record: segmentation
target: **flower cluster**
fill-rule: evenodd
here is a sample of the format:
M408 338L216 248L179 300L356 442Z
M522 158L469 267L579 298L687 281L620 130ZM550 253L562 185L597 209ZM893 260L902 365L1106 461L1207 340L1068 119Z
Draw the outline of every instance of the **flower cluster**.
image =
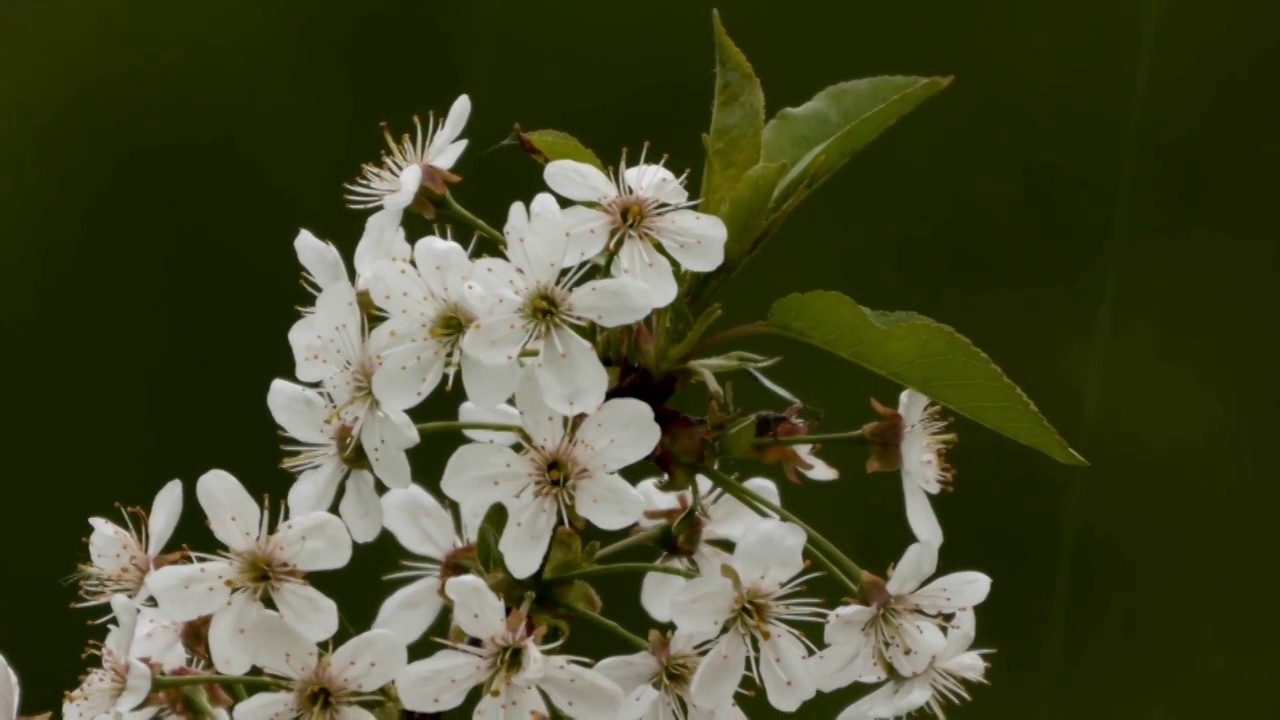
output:
M453 194L471 102L464 94L439 123L433 117L412 136L387 136L389 151L348 186L351 207L371 211L351 258L304 229L294 242L311 298L286 336L294 357L293 377L270 382L265 404L282 431L283 468L293 476L285 502L274 508L225 471L213 469L196 479L194 493L217 545L166 551L183 511L184 484L175 479L158 492L150 511L126 508L123 525L92 517L87 559L77 570L82 605L106 612L106 638L91 647L94 664L61 708L70 720L134 716L368 719L389 712L470 712L473 718L655 718L745 718L744 698L757 695L779 712L795 712L817 695L870 684L839 718L893 718L967 699L987 667L974 641L974 609L989 593L989 577L960 571L933 580L944 535L929 499L952 482L945 454L956 439L926 395L907 388L895 411L872 401L878 417L854 432L818 436L803 404L758 372L773 360L740 351L713 357L706 352L744 334L703 337L716 313L691 318L688 290L725 263L729 231L721 216L704 211L663 159L604 169L581 152L561 158L520 137L542 162L544 189L511 204L500 233L462 208ZM779 484L764 475L742 479L731 469L745 462L778 467L791 482L839 480L840 472L818 456L823 442L856 441L869 448L868 471L901 472L906 520L917 539L885 579L862 570L836 546L783 506ZM324 590L324 578L371 548L385 528L403 548L405 560L369 629L341 629L339 606ZM592 584L596 578L633 572L650 627L639 636L610 616ZM715 376L745 370L793 403L785 412L740 408ZM600 660L576 655L573 635L585 627L608 632L626 651ZM416 472L410 458L420 443L442 448L455 431L463 436L437 478ZM18 716L18 679L0 657L0 720ZM457 406L456 416L434 422L414 417L433 394ZM412 214L458 226L408 241ZM453 238L467 224L478 234L464 245ZM703 385L706 414L690 414ZM825 628L820 646L805 626Z

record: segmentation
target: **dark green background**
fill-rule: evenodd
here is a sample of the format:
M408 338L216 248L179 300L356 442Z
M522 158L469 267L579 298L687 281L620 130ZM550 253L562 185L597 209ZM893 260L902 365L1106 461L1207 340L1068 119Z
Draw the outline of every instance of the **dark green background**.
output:
M954 714L966 718L1183 718L1272 713L1276 622L1270 617L1276 375L1271 337L1275 330L1278 22L1275 3L1142 0L792 3L721 2L726 26L754 63L773 112L842 79L885 73L955 74L954 85L890 131L805 204L771 246L729 288L730 322L759 318L773 297L798 289L837 288L876 308L917 310L959 328L995 358L1093 465L1073 470L962 421L957 491L935 503L948 533L943 569L981 568L996 579L979 617L979 645L999 648L977 703ZM462 91L475 101L459 196L497 222L506 204L540 189L537 167L511 146L485 154L515 123L570 130L606 157L648 139L678 168L702 168L698 134L708 123L713 78L709 3L467 3L9 2L0 7L0 233L3 243L5 471L0 646L23 678L27 713L50 708L76 679L89 614L66 610L74 590L58 583L84 555L85 516L112 513L112 501L146 504L166 479L188 480L188 540L208 549L190 482L218 466L279 497L287 487L264 397L269 380L292 369L285 333L304 299L290 242L301 224L350 251L364 215L342 208L339 187L379 150L378 121L404 129L412 113L444 108ZM827 456L845 471L839 484L783 488L786 501L870 568L884 569L908 542L896 478L862 475L860 450L832 447ZM765 340L742 347L788 353L774 378L826 410L828 430L866 421L868 395L891 401L897 389L857 368L810 350ZM388 560L361 555L342 589L355 625L370 621ZM436 476L452 442L433 436L415 457L420 477ZM635 598L614 593L614 607L631 612ZM840 704L826 703L805 717L829 717Z

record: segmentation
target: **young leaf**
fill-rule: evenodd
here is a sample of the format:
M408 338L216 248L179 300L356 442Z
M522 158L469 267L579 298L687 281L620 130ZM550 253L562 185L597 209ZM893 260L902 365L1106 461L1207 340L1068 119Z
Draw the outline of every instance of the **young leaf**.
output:
M851 157L897 120L927 98L947 86L952 78L887 76L848 81L828 87L800 107L783 109L765 126L763 134L763 162L787 162L791 169L777 186L772 207L781 207L802 183L812 189L821 183Z
M515 128L515 138L524 150L542 163L563 159L574 160L592 165L602 171L606 170L595 153L569 134L556 130L545 129L523 132L517 124Z
M802 340L864 366L885 377L919 391L946 406L1010 438L1070 465L1087 465L1086 461L1069 447L1028 398L982 351L953 329L915 313L878 311L864 308L846 296L829 290L790 295L773 303L766 325L779 334Z
M764 96L759 82L745 56L726 34L717 12L713 12L717 64L716 71L716 87L710 131L706 141L707 154L699 210L717 215L743 175L760 161L764 126Z

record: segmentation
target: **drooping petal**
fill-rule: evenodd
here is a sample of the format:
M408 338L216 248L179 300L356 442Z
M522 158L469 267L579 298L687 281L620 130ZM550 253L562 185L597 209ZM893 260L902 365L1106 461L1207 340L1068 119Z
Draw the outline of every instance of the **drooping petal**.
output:
M949 574L937 579L912 593L910 599L920 611L931 615L952 613L965 608L971 608L985 600L990 590L991 578L981 572L965 571Z
M514 407L505 403L492 406L482 406L470 401L466 401L459 406L459 421L466 423L501 424L519 427L521 419L520 412ZM519 436L514 432L468 429L463 431L464 435L473 441L506 445L513 445L519 442Z
M781 712L793 712L816 694L816 688L805 661L808 655L802 642L795 635L776 627L769 637L760 641L759 669L770 703Z
M508 312L484 317L473 322L463 336L461 343L462 351L485 364L507 366L515 363L530 331L525 319L516 312Z
M226 582L234 576L234 569L229 562L216 561L198 563L169 565L158 569L148 574L145 582L147 587L161 609L166 615L179 622L186 622L217 611L225 604L231 591Z
M370 630L354 637L336 649L330 657L330 670L335 680L344 687L362 692L373 692L390 682L407 663L407 651L404 643L389 630Z
M487 507L515 496L529 483L526 473L528 462L510 448L500 445L474 443L460 446L450 457L443 472L440 489L450 498L464 505Z
M610 530L622 529L635 523L642 515L644 508L644 499L628 482L616 474L603 473L582 478L576 482L575 508L580 515L601 529Z
M649 286L642 281L624 278L607 278L586 282L573 289L570 296L570 311L576 316L606 328L617 327L637 322L645 318L656 305L654 296Z
M222 607L213 614L208 631L208 648L215 668L222 674L238 675L246 673L254 663L254 638L250 631L265 611L263 605L247 591L233 592Z
M279 614L269 611L263 611L253 626L250 641L254 663L266 672L283 678L298 679L309 677L315 669L319 660L319 653L315 643L306 638L298 629L284 620Z
M570 416L593 411L603 403L608 384L608 374L593 346L568 327L560 326L552 331L533 365L544 394L546 405L564 415Z
M371 473L365 470L353 470L347 480L343 497L339 507L339 513L349 532L351 540L360 543L372 542L378 536L382 527L382 515L380 502L375 487L375 479Z
M803 551L807 540L804 530L794 524L768 518L762 518L750 526L743 534L734 550L733 563L744 585L757 587L772 591L779 588L804 569Z
M672 601L688 582L687 578L667 573L651 572L646 573L642 581L640 597L642 606L653 619L660 622L668 622L672 620L671 607ZM672 560L662 563L679 567L678 563Z
M474 575L461 575L449 579L445 586L445 593L453 602L453 622L470 637L485 640L503 635L506 630L507 615L504 603L488 586L483 579Z
M281 618L297 629L305 637L314 642L323 641L333 636L337 631L339 622L337 605L334 601L309 584L299 583L286 583L275 590L272 594L272 599L279 612Z
M728 578L721 576L704 576L690 581L672 599L670 604L672 620L680 632L694 635L713 636L720 631L723 624L732 614L735 608L735 592L733 584Z
M156 496L148 520L148 540L147 555L151 558L157 557L172 536L180 518L183 501L182 481L175 479L166 484Z
M554 496L538 497L531 492L527 492L522 495L507 501L508 519L499 542L499 548L508 569L515 578L522 579L529 577L540 567L558 518L558 509Z
M685 209L669 212L652 219L650 226L655 237L669 254L686 269L697 272L707 272L717 269L723 262L727 230L722 220L716 216Z
M406 444L404 434L397 421L396 414L403 414L389 408L378 412L367 418L361 428L361 444L377 477L389 487L402 487L411 483L411 473L405 449L416 443L416 436L413 443Z
M623 242L612 268L612 274L616 277L641 282L649 291L651 307L656 308L666 307L675 299L678 289L674 271L669 260L657 250L653 244L644 239L628 239Z
M544 180L553 191L571 200L582 202L604 203L617 196L618 192L616 187L605 174L592 165L572 160L553 160L544 167Z
M238 480L225 471L212 469L197 480L197 499L207 515L209 526L218 540L233 550L247 550L253 547L258 538L260 530L261 510Z
M332 244L321 240L309 231L302 228L294 240L294 247L299 260L318 288L322 290L330 285L347 280L347 273L341 254Z
M405 410L418 406L438 386L444 374L446 355L446 348L435 340L427 339L402 345L382 355L382 365L373 373L372 390L380 405L388 409ZM389 321L374 331L399 332L400 328L390 326L393 321Z
M572 718L614 718L619 711L624 697L621 689L612 681L600 673L573 663L561 656L548 657L545 673L538 684L550 699L553 705Z
M938 558L938 545L926 542L918 542L909 546L899 561L894 567L894 572L885 585L887 590L893 596L906 595L915 591L935 572Z
M338 488L347 472L346 466L335 453L334 457L326 459L322 464L304 471L290 488L287 499L290 516L297 516L315 512L327 511L332 505Z
M301 713L294 692L260 692L243 701L237 703L232 710L232 716L234 720L270 720L296 717Z
M514 392L520 376L520 370L517 362L511 362L491 365L480 361L470 354L463 352L460 361L462 383L468 398L478 406L493 407L506 403Z
M577 205L562 209L562 216L565 226L565 230L569 235L566 251L565 262L566 267L578 264L598 254L604 250L612 234L615 219L612 213Z
M642 685L647 685L661 670L661 665L654 655L646 651L632 654L605 658L594 666L596 671L610 680L625 692L629 692Z
M611 473L620 470L645 458L652 452L661 437L661 430L655 420L652 408L645 402L632 398L616 398L606 402L584 420L575 434L575 446L584 451L593 470Z
M351 539L343 523L338 517L326 512L317 512L295 517L280 525L272 537L271 550L274 557L296 568L307 571L328 570L344 567L349 561L352 553Z
M943 533L926 491L918 484L903 474L903 486L908 522L917 540L921 542L940 544L943 540Z
M707 707L721 707L729 704L742 679L748 649L745 638L740 632L732 631L722 636L710 649L699 665L691 681L689 693L695 705Z
M438 577L428 576L415 581L395 591L382 604L372 625L373 628L390 630L406 644L415 642L428 630L438 615L444 604L444 600L440 594L441 584Z

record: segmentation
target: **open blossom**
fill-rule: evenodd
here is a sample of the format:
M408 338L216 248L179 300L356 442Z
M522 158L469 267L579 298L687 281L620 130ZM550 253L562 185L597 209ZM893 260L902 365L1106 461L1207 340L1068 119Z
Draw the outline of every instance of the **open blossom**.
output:
M721 540L736 543L746 529L759 519L759 515L736 499L721 492L704 475L697 475L701 515L693 521L698 525L680 539L683 544L679 552L666 556L659 563L697 569L702 575L715 576L730 554L706 541ZM637 484L637 489L645 499L645 511L637 526L644 528L676 521L691 508L693 500L691 491L668 492L659 489L659 479L647 479ZM671 620L671 599L689 582L681 576L668 573L653 572L645 574L641 589L641 603L650 616L662 623ZM742 482L749 489L775 504L779 504L779 492L773 481L765 478L751 478Z
M465 250L455 242L432 235L417 241L413 251L413 262L387 261L378 265L370 282L370 297L390 316L379 331L386 334L387 342L381 353L382 365L373 377L373 392L386 406L404 410L421 402L433 391L445 376L451 380L460 369L468 397L482 405L491 406L506 401L514 390L519 371L514 363L489 365L462 351L462 341L467 331L484 309L485 294L471 280L473 265Z
M545 166L544 179L552 190L573 201L593 203L592 207L576 206L565 209L566 228L570 235L569 262L577 262L595 255L608 248L617 254L611 269L615 276L638 279L651 289L654 307L664 307L676 299L677 285L671 264L658 246L686 269L695 272L710 272L723 264L727 229L718 217L688 209L698 201L690 201L683 185L684 177L677 177L660 164L645 164L643 152L639 164L628 168L623 155L622 170L616 177L609 177L592 165L573 160L554 160Z
M921 709L926 709L941 720L945 718L944 705L970 700L965 683L985 683L986 663L981 656L989 650L969 650L975 635L975 616L971 609L957 612L951 622L944 646L922 672L912 677L895 676L884 685L847 708L837 716L837 720L887 720L891 718L902 718Z
M318 295L330 286L349 281L359 290L366 290L376 265L390 260L407 260L412 253L400 224L403 213L402 209L389 208L373 214L366 221L363 233L356 246L354 256L355 276L354 280L348 276L345 262L337 248L304 229L295 237L294 248L304 271L302 279L304 285L313 295Z
M91 671L76 690L66 694L62 708L62 717L66 720L109 720L136 707L147 698L151 687L151 669L132 654L132 645L135 632L138 608L134 601L123 595L115 595L110 600L116 624L111 627L103 644L91 652L100 656L101 666ZM16 705L16 679L14 679L14 701Z
M784 712L791 712L815 695L816 689L805 661L808 653L802 634L787 623L810 620L820 613L815 600L795 595L812 575L800 575L806 566L803 557L806 533L796 525L764 517L750 526L741 536L732 557L719 574L691 580L671 601L672 618L678 630L692 635L719 636L694 674L689 692L696 705L719 707L729 703L741 680L746 663L764 686L771 705Z
M474 547L454 530L454 521L446 509L424 489L415 485L388 491L382 498L386 526L401 545L415 555L417 559L403 562L405 569L388 577L413 578L412 582L397 590L384 601L372 627L390 630L406 644L417 640L433 623L444 605L443 584L457 568L451 567L474 552Z
M908 548L887 581L865 572L863 577L864 597L862 602L846 605L832 611L827 621L825 633L829 646L810 658L811 669L821 690L829 692L857 681L867 682L882 679L890 671L902 676L920 675L946 644L938 616L954 613L981 603L989 592L991 579L983 573L968 571L949 574L924 585L925 581L936 571L938 546L931 543L915 543Z
M418 433L412 420L399 408L409 406L409 400L384 394L380 399L373 392L373 378L380 365L379 355L386 346L389 334L381 329L367 336L355 289L350 283L344 281L328 288L318 296L314 311L296 322L289 335L295 356L297 377L304 382L319 383L333 404L333 421L347 437L359 440L359 448L351 447L350 451L366 459L374 474L390 487L403 487L410 482L410 470L405 451L418 442Z
M664 636L655 631L650 633L650 650L633 654L606 658L595 665L595 670L611 680L621 688L625 697L618 720L745 720L745 716L733 702L720 707L703 707L694 704L689 693L691 680L701 661L706 648L698 649L698 638L679 632Z
M16 720L17 714L20 707L20 689L17 676L3 655L0 655L0 720Z
M545 391L547 404L560 413L572 415L592 411L603 402L608 384L608 374L591 343L580 336L573 328L593 324L603 327L616 327L640 321L651 311L649 289L635 280L608 278L575 285L590 265L566 274L561 271L578 264L566 258L567 239L560 209L550 193L538 193L527 209L518 201L511 206L505 230L508 261L489 258L476 260L472 278L490 297L486 313L476 320L462 339L462 351L487 364L511 366L526 348L539 348L533 364Z
M588 720L615 718L622 704L622 691L601 673L575 664L571 658L544 654L521 611L513 611L509 617L503 601L477 576L469 575L449 579L444 590L453 604L454 623L473 641L453 644L425 659L409 664L397 676L394 685L405 708L414 712L439 713L460 706L474 687L480 686L483 694L472 716L476 720L496 719L515 720L549 716L542 692L563 716Z
M307 718L311 720L374 720L374 714L357 704L361 697L374 693L391 681L407 662L407 653L404 643L388 630L373 630L357 635L329 653L320 653L314 643L274 613L265 613L255 625L252 639L247 642L253 646L254 663L268 674L283 680L285 689L258 693L236 705L233 710L234 720L279 720L283 718Z
M529 441L521 454L500 444L474 443L459 447L445 466L441 487L446 494L463 505L464 512L473 513L500 501L507 508L508 518L498 546L507 567L517 579L531 576L541 564L558 520L568 524L571 511L602 529L615 530L634 524L643 511L643 499L632 485L615 473L649 455L659 440L660 430L648 405L633 398L610 399L572 428L569 418L546 406L535 373L525 373L515 399Z
M329 513L318 512L295 516L269 534L267 515L235 478L223 471L213 469L197 481L197 496L215 536L229 548L219 555L196 555L198 562L163 567L149 575L148 585L163 613L177 622L192 621L204 615L212 615L208 633L209 650L215 667L222 673L239 674L248 670L253 662L244 636L265 611L263 601L269 599L282 616L312 642L330 638L338 628L337 604L309 584L304 575L312 571L336 569L346 565L351 555L351 540L341 520Z
M456 182L459 178L449 172L467 146L467 140L459 138L471 112L470 98L464 94L456 99L444 120L437 124L434 115L429 117L425 134L419 118L414 118L416 133L412 136L405 134L398 141L384 125L384 136L388 147L379 164L366 164L362 169L362 175L346 187L348 191L346 198L351 208L393 207L404 208L414 200L420 187L425 187L436 195L443 195L447 190L447 183Z
M115 594L123 594L132 598L143 599L146 576L163 563L162 552L177 525L182 510L182 488L180 480L172 480L157 494L149 515L137 507L124 510L125 528L121 527L103 518L96 517L88 519L94 530L89 539L90 563L80 565L76 574L84 601L80 606L106 604ZM138 516L139 525L135 527L131 514Z
M944 540L942 530L928 496L937 494L945 487L949 487L954 472L945 459L945 453L957 437L946 431L946 421L940 418L940 407L932 404L928 397L912 389L901 392L897 411L885 407L873 400L872 405L884 419L863 427L873 448L867 466L868 471L901 469L908 522L918 541L940 543Z

